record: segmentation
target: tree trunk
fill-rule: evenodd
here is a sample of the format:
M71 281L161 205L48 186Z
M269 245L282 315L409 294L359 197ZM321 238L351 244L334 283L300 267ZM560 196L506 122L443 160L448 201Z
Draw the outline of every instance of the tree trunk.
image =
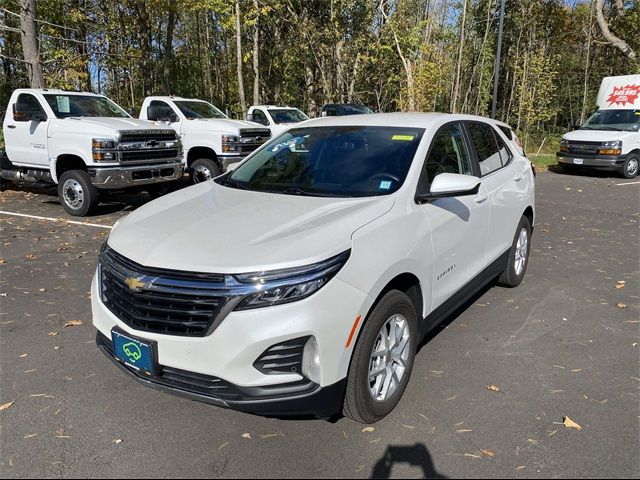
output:
M36 21L36 0L20 0L20 25L23 55L27 67L30 84L32 88L45 88L42 64L40 56L39 45L38 29Z
M464 0L461 24L461 29L460 40L457 63L453 90L452 94L451 105L451 113L456 113L459 90L461 68L463 59L463 51L465 39L465 33L467 5L467 0Z
M260 104L260 80L259 57L259 9L258 0L254 0L254 8L256 17L255 22L253 40L253 70L254 74L253 83L253 104L256 105Z
M169 9L168 15L167 30L164 49L163 76L163 91L164 95L171 95L171 71L173 43L173 37L176 20L177 5L176 4L177 0L170 0L168 9Z
M613 46L617 48L632 61L636 61L637 56L634 50L622 39L616 36L610 29L609 25L604 16L604 0L596 0L596 15L599 26L605 39Z
M593 24L592 20L593 12L593 0L592 0L590 6L589 24L589 28L587 42L587 47L585 64L584 79L584 86L582 104L582 108L580 118L580 125L585 121L588 87L589 74L590 58L590 53L592 34L592 28Z
M247 111L242 70L243 63L242 50L241 14L239 0L236 0L235 4L236 16L236 43L237 65L237 69L238 85L240 104L242 110L241 114L243 119Z
M140 46L142 82L142 97L150 96L152 88L151 63L151 30L148 13L146 7L145 0L136 0L136 9L138 18L139 36Z

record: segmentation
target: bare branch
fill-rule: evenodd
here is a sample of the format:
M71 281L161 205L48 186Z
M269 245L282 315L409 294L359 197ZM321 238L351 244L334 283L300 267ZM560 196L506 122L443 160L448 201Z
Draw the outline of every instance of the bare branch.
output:
M633 49L622 39L616 36L610 29L609 25L604 16L604 0L596 0L596 14L597 20L603 35L608 42L613 46L617 48L632 61L636 60L637 56Z

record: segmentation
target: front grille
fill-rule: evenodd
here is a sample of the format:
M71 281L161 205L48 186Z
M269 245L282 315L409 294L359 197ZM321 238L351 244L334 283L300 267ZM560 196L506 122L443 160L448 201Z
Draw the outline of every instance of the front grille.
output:
M568 145L568 149L569 153L580 154L596 154L599 149L603 148L601 142L575 141L569 141Z
M124 131L120 133L120 143L135 142L166 141L174 141L177 139L175 131L171 130L143 130L139 131Z
M150 149L148 150L143 150L123 151L121 154L121 160L125 162L130 161L147 161L152 160L173 159L178 157L178 149L158 150Z
M239 153L242 155L248 155L254 151L268 140L271 138L271 134L269 129L241 129L240 132Z
M310 337L306 336L280 343L272 346L263 353L253 364L256 369L265 374L279 374L296 373L300 374L301 370L304 347Z
M214 328L214 323L229 298L222 293L224 282L224 275L183 272L145 267L125 258L107 246L100 255L100 272L102 301L108 309L122 321L136 330L164 334L199 337L207 335ZM137 284L131 286L124 282L134 280Z

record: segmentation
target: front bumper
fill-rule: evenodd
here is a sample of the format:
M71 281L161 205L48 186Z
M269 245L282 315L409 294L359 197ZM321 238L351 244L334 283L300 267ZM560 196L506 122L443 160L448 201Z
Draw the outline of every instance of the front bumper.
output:
M96 342L101 351L122 370L143 384L167 393L225 408L263 415L314 415L320 417L330 417L341 410L346 380L340 381L333 385L322 387L308 380L273 386L243 388L212 376L201 375L161 366L158 374L154 376L145 376L123 364L114 357L112 341L98 331L96 337Z
M181 161L176 161L172 162L132 166L104 167L89 167L88 172L91 178L92 184L99 189L118 189L131 187L141 185L145 185L177 180L181 178L183 174L183 165Z
M608 155L586 154L580 154L568 152L557 152L556 154L557 160L559 164L581 166L604 170L618 170L622 168L626 160L626 155Z
M98 329L98 344L104 352L113 357L100 341L100 336L109 340L114 327L137 338L157 342L157 360L160 367L158 377L141 377L114 359L126 371L147 385L204 402L243 411L264 414L310 414L326 418L339 411L344 394L344 383L355 342L345 347L355 318L360 315L365 316L373 301L370 297L336 277L315 294L302 300L278 306L231 312L210 335L202 337L189 337L145 332L133 329L116 317L101 301L97 278L95 276L92 286L93 325ZM265 373L254 366L257 359L275 344L306 336L314 336L318 345L320 364L319 380L313 382L297 373ZM162 377L167 370L173 375L178 372L202 385L201 381L210 382L214 378L228 387L227 392L203 391L188 384L169 384Z

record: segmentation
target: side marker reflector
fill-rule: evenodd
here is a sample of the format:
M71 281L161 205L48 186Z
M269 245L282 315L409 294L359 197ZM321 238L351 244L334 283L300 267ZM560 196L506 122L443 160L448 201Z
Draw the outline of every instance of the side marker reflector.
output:
M352 341L356 331L361 319L361 318L360 314L355 320L354 324L353 325L345 347L346 349L350 347Z

